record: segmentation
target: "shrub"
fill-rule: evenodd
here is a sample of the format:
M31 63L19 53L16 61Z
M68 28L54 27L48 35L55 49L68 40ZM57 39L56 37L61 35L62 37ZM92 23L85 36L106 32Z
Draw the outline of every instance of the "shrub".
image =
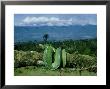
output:
M94 65L95 67L97 62L96 57L94 57L87 55L82 55L77 53L71 54L68 53L67 56L67 66L66 64L67 67L78 68L82 69L83 68L90 68Z
M32 66L33 65L37 65L37 61L40 60L42 60L42 54L35 51L24 51L26 52L22 51L19 51L15 50L14 53L14 67L28 66L31 65Z
M67 53L67 58L66 67L78 69L85 69L92 72L97 72L97 61L96 57L91 56L87 55L82 55L77 52L73 53L74 54ZM35 51L19 51L15 50L14 53L15 57L14 55L14 65L15 69L16 67L31 66L39 66L38 63L40 61L42 61L43 57L43 53L39 53Z

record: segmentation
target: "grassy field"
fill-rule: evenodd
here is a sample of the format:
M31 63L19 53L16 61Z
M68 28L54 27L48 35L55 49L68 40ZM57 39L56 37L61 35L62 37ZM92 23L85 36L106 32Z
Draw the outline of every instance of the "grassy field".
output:
M87 71L88 70L84 70L80 72L79 70L75 70L72 68L63 68L55 70L52 70L46 69L43 67L29 66L25 67L17 68L15 68L15 76L96 76L96 73Z

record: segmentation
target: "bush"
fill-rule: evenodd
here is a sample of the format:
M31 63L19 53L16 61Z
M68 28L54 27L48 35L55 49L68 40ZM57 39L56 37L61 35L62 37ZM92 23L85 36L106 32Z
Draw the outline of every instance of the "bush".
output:
M15 50L14 53L14 67L28 66L37 65L37 61L40 60L42 60L42 54L35 51L24 51L26 52L22 51L19 51Z
M91 72L96 72L97 70L97 66L96 68L97 64L96 64L97 62L96 57L91 56L87 55L82 55L77 52L76 52L72 54L67 53L67 62L66 67L78 69L85 69L90 71ZM39 66L38 63L41 62L42 62L43 55L43 53L39 53L35 51L19 51L15 50L14 53L15 57L14 55L14 65L15 69L16 67L31 66ZM42 64L44 63L40 63Z
M77 40L73 41L75 40L71 40L57 41L47 41L47 44L51 44L54 48L58 48L61 47L61 48L66 50L68 53L72 54L77 51L79 54L90 55L91 56L95 56L96 58L97 54L97 39L87 39L83 40ZM43 49L38 45L40 44L44 44L42 45L46 44L42 41L41 42L39 41L40 42L35 41L31 42L32 41L28 42L21 42L15 43L14 48L15 50L32 51L43 52Z
M67 65L65 66L73 68L87 69L91 69L92 70L91 68L94 66L98 65L97 64L96 65L97 61L96 57L94 57L87 55L82 55L77 53L71 54L67 53ZM94 67L95 69L94 70L96 70L96 68Z

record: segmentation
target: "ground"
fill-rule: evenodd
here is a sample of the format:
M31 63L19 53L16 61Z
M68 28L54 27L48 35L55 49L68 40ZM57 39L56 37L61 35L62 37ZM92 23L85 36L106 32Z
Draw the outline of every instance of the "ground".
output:
M44 68L46 67L42 67L30 66L26 66L28 67L15 68L15 77L16 75L19 76L96 76L96 73L92 72L90 72L86 70L81 71L81 74L79 70L74 70L74 68L61 68L56 70L46 69Z

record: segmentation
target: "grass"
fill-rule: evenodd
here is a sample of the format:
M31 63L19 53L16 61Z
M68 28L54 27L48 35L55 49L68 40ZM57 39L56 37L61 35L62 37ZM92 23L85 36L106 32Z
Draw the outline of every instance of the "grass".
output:
M43 67L29 66L25 66L27 67L15 68L15 76L92 76L96 76L96 73L92 72L90 72L86 70L81 71L81 75L80 74L79 70L75 70L72 68L63 68L55 70L52 70L46 69Z

